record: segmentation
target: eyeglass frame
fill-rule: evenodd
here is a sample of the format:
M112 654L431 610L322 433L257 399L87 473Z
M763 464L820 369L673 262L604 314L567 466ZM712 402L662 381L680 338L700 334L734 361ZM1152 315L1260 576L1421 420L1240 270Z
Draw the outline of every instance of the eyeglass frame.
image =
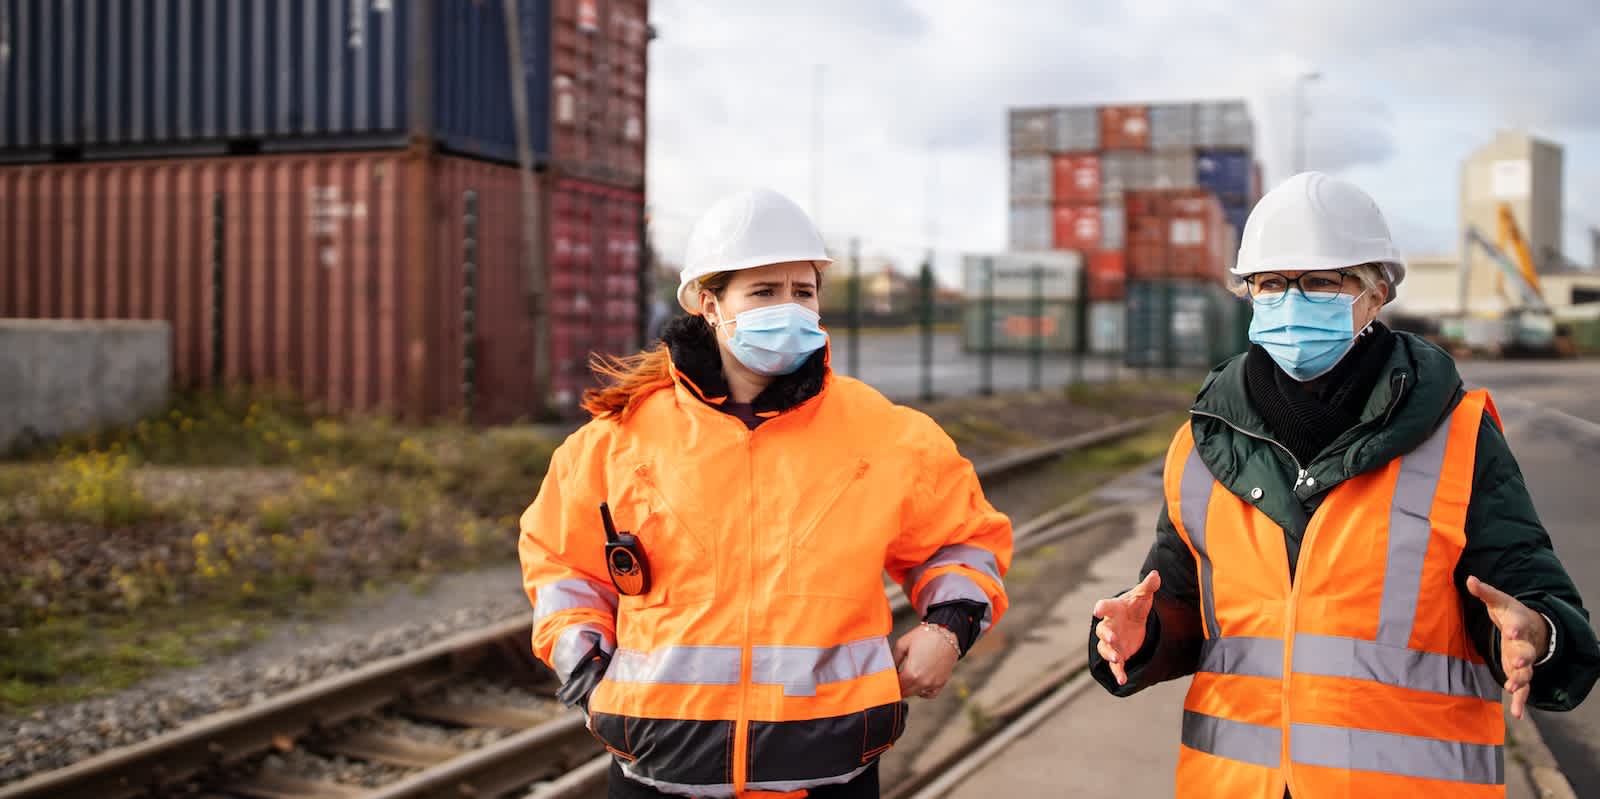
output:
M1340 296L1352 296L1358 298L1367 290L1364 283L1362 293L1347 295L1344 289L1345 281L1354 278L1359 282L1360 274L1347 269L1337 269L1303 270L1297 276L1291 277L1287 273L1276 271L1265 271L1243 276L1242 281L1247 285L1247 292L1252 302L1268 307L1272 307L1282 303L1292 289L1296 290L1309 302L1323 304L1335 302ZM1340 275L1340 290L1324 299L1313 298L1312 293L1322 295L1326 292L1307 292L1300 282L1304 278L1311 275L1331 273ZM1261 300L1255 292L1255 281L1266 276L1275 276L1283 279L1287 284L1282 292L1276 295L1276 299Z

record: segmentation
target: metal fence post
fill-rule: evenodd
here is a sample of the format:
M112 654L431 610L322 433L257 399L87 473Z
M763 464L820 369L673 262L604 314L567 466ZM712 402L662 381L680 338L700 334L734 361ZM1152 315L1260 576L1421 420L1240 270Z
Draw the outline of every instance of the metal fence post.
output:
M463 419L470 424L475 411L477 379L475 352L476 346L476 297L478 261L478 196L476 191L468 189L463 194L463 230L462 253L463 264L462 309L463 340L462 361L462 385Z
M225 200L223 193L217 192L213 194L212 211L212 293L211 300L212 308L211 333L212 353L211 374L213 387L222 387L225 370L225 256L225 237L226 233Z
M1044 272L1042 266L1035 264L1032 268L1031 328L1030 357L1030 390L1037 391L1042 390L1042 369L1044 314L1043 301L1043 282Z
M994 315L994 265L992 257L986 257L983 261L983 292L981 302L981 318L980 395L988 396L993 394L993 369L994 347L993 335Z
M935 285L931 251L923 262L921 273L921 329L922 341L921 400L930 402L934 397L933 382L934 306Z
M847 357L848 374L853 377L860 378L861 298L861 271L860 238L852 238L850 244L850 257L851 265L848 289L848 327L849 335Z
M1089 351L1090 322L1089 318L1090 304L1088 295L1090 282L1087 271L1081 263L1077 275L1074 324L1075 330L1074 354L1071 381L1074 386L1082 384L1084 380L1085 360Z

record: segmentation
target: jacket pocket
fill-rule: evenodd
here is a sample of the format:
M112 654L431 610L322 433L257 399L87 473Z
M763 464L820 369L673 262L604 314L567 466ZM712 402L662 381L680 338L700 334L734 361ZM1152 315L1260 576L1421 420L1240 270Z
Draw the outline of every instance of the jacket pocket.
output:
M815 511L790 528L784 554L787 593L793 595L863 600L883 596L882 574L885 546L884 537L877 533L882 522L874 521L873 508L862 507L861 488L872 466L864 457L822 483L821 501L813 505Z
M589 713L588 718L588 730L610 753L630 762L638 758L633 754L628 732L629 718L624 716L601 713Z
M640 596L621 596L620 607L642 609L669 605L682 606L704 603L716 597L716 565L715 548L686 523L695 516L678 512L682 501L672 501L648 463L633 468L632 477L619 499L636 521L634 529L618 528L637 535L644 552L650 575L650 591Z
M865 726L861 759L862 764L868 763L890 749L905 731L909 706L905 701L868 709L863 713Z

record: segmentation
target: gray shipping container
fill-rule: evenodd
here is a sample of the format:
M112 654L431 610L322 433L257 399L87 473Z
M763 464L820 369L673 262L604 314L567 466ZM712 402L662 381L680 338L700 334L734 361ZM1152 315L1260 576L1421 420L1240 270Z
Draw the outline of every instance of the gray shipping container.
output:
M1010 210L1009 225L1009 248L1018 251L1037 251L1050 249L1053 244L1053 224L1052 209L1048 203L1013 203Z
M1100 122L1098 108L1093 106L1063 107L1055 111L1053 145L1053 150L1057 152L1075 152L1086 153L1095 152L1100 149Z
M1125 247L1126 229L1125 209L1120 200L1102 204L1101 211L1102 224L1101 226L1102 248L1112 250L1120 250Z
M1156 151L1187 150L1195 150L1196 132L1196 120L1195 105L1190 103L1152 105L1149 112L1151 131L1151 149Z
M1049 151L1054 137L1053 132L1054 109L1011 109L1009 113L1010 147L1011 152L1043 153Z
M1089 353L1099 355L1121 354L1126 349L1126 304L1122 301L1100 301L1089 304L1088 315Z
M1075 351L1077 315L1075 301L1054 301L1042 303L1038 310L1042 312L1038 317L1034 315L1034 303L1023 300L995 300L989 320L989 341L985 341L985 303L974 300L963 305L963 345L968 352L982 352L987 344L996 352L1013 353L1031 352L1037 333L1041 352L1053 354L1068 354Z
M1246 103L1241 100L1199 103L1195 110L1196 147L1203 148L1254 149L1254 126Z
M1016 155L1011 159L1010 172L1010 198L1013 203L1038 201L1047 203L1052 197L1052 161L1048 155Z
M1102 204L1120 203L1124 191L1135 190L1189 188L1196 186L1195 155L1192 151L1153 153L1123 152L1107 152L1102 157Z
M985 268L992 270L993 296L999 299L1031 299L1034 295L1034 270L1039 268L1041 275L1040 296L1048 300L1069 300L1078 297L1078 284L1083 260L1081 254L1074 251L1049 250L1040 252L1014 252L991 254L968 254L963 257L963 290L969 299L979 299L985 295Z
M1127 285L1126 365L1134 367L1165 367L1208 369L1244 349L1239 314L1245 312L1242 302L1220 285L1207 281L1175 281L1131 281Z

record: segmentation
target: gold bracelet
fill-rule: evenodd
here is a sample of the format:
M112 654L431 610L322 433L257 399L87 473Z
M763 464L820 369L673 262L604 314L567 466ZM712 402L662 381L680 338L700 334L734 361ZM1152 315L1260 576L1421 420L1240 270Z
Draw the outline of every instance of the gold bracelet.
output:
M955 633L942 625L924 621L920 625L922 628L937 632L945 640L946 640L960 659L962 652L959 640Z

